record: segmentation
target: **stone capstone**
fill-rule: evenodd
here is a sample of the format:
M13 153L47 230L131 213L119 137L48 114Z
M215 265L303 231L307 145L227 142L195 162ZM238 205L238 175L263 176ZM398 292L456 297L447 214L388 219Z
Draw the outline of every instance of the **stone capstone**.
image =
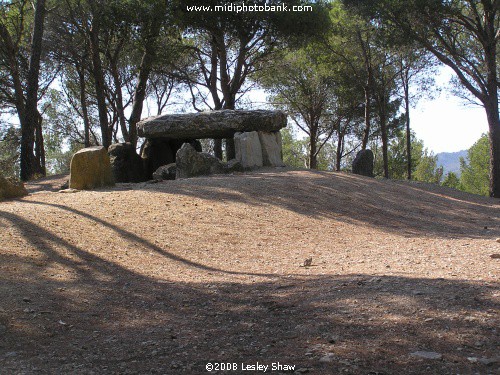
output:
M184 143L189 143L194 147L196 151L202 152L201 144L198 140L190 139L180 139L158 138L154 138L152 139L147 139L144 143L141 150L141 157L143 161L144 170L146 179L150 179L156 170L161 167L176 162L176 153Z
M362 150L358 152L353 162L352 167L352 172L355 174L371 177L374 177L373 171L374 167L374 156L372 151L368 149Z
M175 180L176 176L176 163L170 163L170 164L163 166L159 167L153 174L153 179L156 180Z
M141 157L137 154L134 146L130 143L116 143L118 144L113 144L108 148L108 152L115 182L125 183L130 182L141 182L145 180L143 168L143 163Z
M177 152L176 157L176 179L182 178L186 178L204 175L221 174L225 172L224 164L217 158L207 153L199 152L189 143L185 143Z
M241 163L242 167L246 169L258 167L263 167L263 155L261 143L259 137L258 131L251 131L253 132L236 133L234 136L234 140L236 152L236 159Z
M28 193L22 182L14 178L10 177L6 178L0 175L0 201L7 199L17 198L22 197L28 195Z
M281 111L257 110L238 111L234 110L219 110L187 114L170 114L147 118L137 123L138 135L149 139L156 138L183 139L222 138L232 138L235 133L240 132L245 132L260 131L271 132L278 131L286 126L287 122L287 118L285 113Z
M73 155L70 167L70 180L69 187L72 189L85 190L114 185L114 179L109 156L106 149L101 146L96 146L82 149Z
M261 145L262 151L263 166L284 167L284 164L282 160L282 140L280 132L267 132L259 131L258 134Z

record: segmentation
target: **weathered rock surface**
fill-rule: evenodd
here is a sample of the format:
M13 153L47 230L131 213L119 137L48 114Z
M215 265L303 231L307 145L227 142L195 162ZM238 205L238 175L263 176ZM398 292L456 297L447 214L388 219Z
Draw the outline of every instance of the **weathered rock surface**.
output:
M191 144L185 142L176 154L176 178L188 178L202 175L221 174L225 172L224 164L217 158L209 154L201 152L197 152Z
M143 163L141 157L137 154L134 146L130 143L119 143L117 144L113 144L108 148L108 152L115 182L125 183L130 182L141 182L145 180L143 168Z
M238 160L245 169L259 167L263 166L262 148L257 130L252 132L235 133L234 138L236 153L236 160Z
M226 173L243 172L244 172L244 169L240 162L236 159L232 159L226 163L224 167Z
M264 132L260 131L258 132L260 143L261 143L263 163L264 166L283 167L284 165L282 158L282 140L280 132Z
M371 177L374 177L373 171L374 165L374 156L372 151L368 149L362 150L358 152L353 162L352 167L352 172L355 174Z
M70 172L70 181L69 186L71 189L86 190L94 189L95 188L114 185L114 179L109 156L105 148L101 146L85 148L75 153L71 161Z
M201 152L202 150L201 144L199 141L192 139L179 139L157 138L152 139L147 139L144 144L141 151L141 157L143 161L145 177L145 179L150 179L155 171L162 166L177 162L176 161L176 153L184 143L189 143L194 147L196 151Z
M163 166L159 167L153 174L153 179L158 180L175 180L176 176L176 163L170 163L170 164Z
M7 199L22 197L28 195L28 193L22 182L16 179L12 178L6 178L0 175L0 201Z
M248 111L224 110L202 112L190 114L171 114L147 118L139 122L137 126L139 136L149 138L147 139L163 137L174 139L178 139L227 138L232 138L236 132L264 131L269 132L277 131L286 126L287 122L287 118L285 113L281 111L255 110Z

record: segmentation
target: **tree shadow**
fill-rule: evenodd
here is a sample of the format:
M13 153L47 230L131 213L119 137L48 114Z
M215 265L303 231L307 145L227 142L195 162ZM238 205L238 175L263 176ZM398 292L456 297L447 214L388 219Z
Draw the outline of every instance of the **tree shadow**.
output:
M348 374L373 373L397 374L494 373L498 364L486 365L478 360L495 356L498 349L499 284L456 280L414 278L401 276L337 275L318 276L261 274L229 272L189 261L174 255L133 233L94 216L66 206L54 204L50 206L84 217L112 230L124 240L154 253L156 258L180 263L183 267L226 275L225 279L215 278L197 282L172 282L161 276L155 277L125 268L116 261L102 258L91 249L87 250L15 213L0 211L1 226L18 229L25 240L44 257L17 255L16 249L8 248L1 252L0 317L0 370L6 373L187 373L206 373L205 365L209 362L236 362L241 374L241 364L291 364L318 374ZM418 350L436 351L443 355L442 360L426 360L409 355ZM247 199L235 192L232 199Z

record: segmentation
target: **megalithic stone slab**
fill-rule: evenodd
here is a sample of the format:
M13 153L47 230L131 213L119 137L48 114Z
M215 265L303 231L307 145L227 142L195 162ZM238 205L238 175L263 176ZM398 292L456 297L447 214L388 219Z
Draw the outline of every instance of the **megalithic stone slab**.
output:
M262 153L263 163L264 166L283 167L282 155L281 134L278 132L265 132L259 131L258 133L262 149Z
M262 148L259 137L258 132L255 131L251 132L235 133L234 138L236 153L236 160L238 160L245 169L249 168L262 167L263 165L263 159Z
M115 184L109 156L106 149L101 146L84 148L73 155L70 167L70 180L69 187L73 189L84 190L90 190L96 188L107 186L112 186Z
M147 118L139 122L137 126L139 136L149 138L157 138L164 137L172 139L181 139L190 138L194 139L213 138L232 138L236 132L247 132L256 131L275 132L287 126L287 118L285 113L281 111L257 110L220 110L216 111L202 112L190 114L170 114Z

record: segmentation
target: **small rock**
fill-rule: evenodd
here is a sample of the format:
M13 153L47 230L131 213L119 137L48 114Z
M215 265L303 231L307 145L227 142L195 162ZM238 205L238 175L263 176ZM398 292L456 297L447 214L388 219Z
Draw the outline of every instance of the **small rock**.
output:
M24 296L23 301L27 303L31 302L31 299L29 297L25 297Z
M57 191L60 193L64 193L68 194L80 192L78 191L80 190L76 189L75 189L70 188L61 190Z
M495 259L500 259L500 254L492 254L491 253L490 258Z
M320 358L319 361L319 362L326 363L330 363L334 361L335 359L335 355L332 353L327 353L327 354Z
M295 373L299 374L308 373L310 372L310 369L308 368L300 368L296 370Z
M425 322L431 322L435 319L431 318L428 318L423 321Z
M430 359L437 360L442 359L442 354L436 352L424 351L417 351L412 353L411 352L410 356L418 357L426 359Z
M412 294L418 296L418 295L422 295L425 293L423 292L418 290L414 290L413 292L412 290Z
M498 243L500 243L500 238L497 238L496 241Z
M478 358L476 357L467 357L467 360L472 363L476 363L478 362Z
M175 163L172 163L165 165L158 168L153 174L153 179L156 180L175 180L176 174L176 165Z
M496 356L498 357L487 358L483 358L479 359L479 362L485 365L491 365L500 362L500 357Z

